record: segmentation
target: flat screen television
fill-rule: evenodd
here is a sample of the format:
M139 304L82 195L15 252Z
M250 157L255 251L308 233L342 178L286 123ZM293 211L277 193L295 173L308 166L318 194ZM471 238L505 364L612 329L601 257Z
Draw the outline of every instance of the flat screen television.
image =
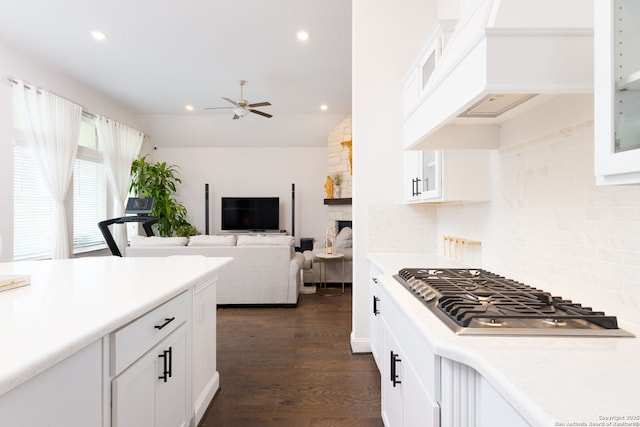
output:
M221 197L221 230L253 230L257 231L268 230L279 230L279 197Z

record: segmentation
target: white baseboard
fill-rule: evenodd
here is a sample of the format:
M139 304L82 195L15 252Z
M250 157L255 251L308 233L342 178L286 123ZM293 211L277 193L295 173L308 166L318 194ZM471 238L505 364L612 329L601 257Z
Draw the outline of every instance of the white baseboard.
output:
M197 397L194 402L194 407L195 427L199 424L204 414L212 400L219 388L219 374L217 370L209 382L206 385L200 396Z
M304 285L300 287L300 294L315 294L316 292L316 285L306 286L308 285Z
M350 335L350 341L351 349L353 353L370 353L371 349L370 342L368 338L359 338L355 337L353 331L352 331Z

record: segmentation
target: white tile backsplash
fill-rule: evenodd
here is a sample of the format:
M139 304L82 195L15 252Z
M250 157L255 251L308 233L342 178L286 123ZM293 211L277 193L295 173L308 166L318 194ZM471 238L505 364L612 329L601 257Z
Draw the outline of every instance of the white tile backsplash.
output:
M595 185L593 162L593 121L586 121L521 144L509 146L496 152L495 186L494 201L486 203L443 205L437 207L437 232L440 249L442 235L453 235L482 241L480 259L482 267L617 316L622 319L640 324L640 186L599 187Z
M384 206L370 206L368 213L368 222L370 229L368 252L403 253L434 253L437 249L436 243L437 237L437 207L429 205L386 205Z

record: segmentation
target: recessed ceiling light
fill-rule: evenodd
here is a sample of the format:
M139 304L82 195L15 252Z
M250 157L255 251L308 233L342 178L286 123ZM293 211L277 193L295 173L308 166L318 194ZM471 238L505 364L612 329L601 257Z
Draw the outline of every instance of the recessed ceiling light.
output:
M97 40L102 41L104 41L106 38L106 34L100 31L95 30L91 32L92 37Z
M193 111L194 109L193 105L186 105L185 108L188 111Z
M309 39L309 33L303 30L302 30L297 33L297 38L302 41L305 41Z
M320 108L322 111L326 111L328 108L329 107L325 104L322 104L320 107Z

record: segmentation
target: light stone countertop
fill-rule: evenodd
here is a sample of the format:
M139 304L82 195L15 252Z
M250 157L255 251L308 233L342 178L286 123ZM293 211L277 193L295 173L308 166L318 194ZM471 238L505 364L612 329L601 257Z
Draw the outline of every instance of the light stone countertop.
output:
M0 275L31 274L31 285L0 292L0 396L90 344L193 286L216 276L219 268L230 262L233 258L211 258L200 256L174 256L163 258L89 257L70 260L40 261L0 263Z
M402 307L438 355L463 363L475 369L534 427L582 426L597 425L640 426L640 337L640 328L636 325L619 321L619 326L634 334L637 338L589 337L523 337L489 336L458 336L392 277L402 267L454 267L452 260L435 255L413 254L369 254L369 261L384 273L379 279L392 298ZM561 295L570 299L571 295Z

